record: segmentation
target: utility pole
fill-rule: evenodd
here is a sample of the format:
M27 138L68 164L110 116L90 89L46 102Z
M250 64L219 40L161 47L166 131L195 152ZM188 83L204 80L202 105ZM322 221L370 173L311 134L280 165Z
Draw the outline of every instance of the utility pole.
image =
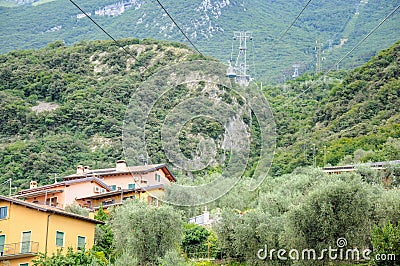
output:
M324 145L324 168L326 165L326 145Z
M0 186L2 186L6 184L7 183L9 183L9 195L11 198L12 190L12 180L10 177L9 179L0 184Z
M297 78L299 75L299 70L300 64L293 64L294 72L292 76L292 78Z
M316 168L316 145L314 142L313 147L313 167Z
M322 44L319 40L316 40L316 47L315 45L316 57L317 61L316 66L316 74L320 73L322 69L322 58L321 54Z

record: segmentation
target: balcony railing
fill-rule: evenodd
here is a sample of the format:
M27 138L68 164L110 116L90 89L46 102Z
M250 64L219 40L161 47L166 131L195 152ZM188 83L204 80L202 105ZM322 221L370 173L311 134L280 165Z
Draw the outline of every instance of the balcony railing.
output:
M26 242L10 243L8 244L0 245L0 260L4 260L14 258L19 258L33 256L37 255L39 250L39 243L37 242L32 241L28 241Z

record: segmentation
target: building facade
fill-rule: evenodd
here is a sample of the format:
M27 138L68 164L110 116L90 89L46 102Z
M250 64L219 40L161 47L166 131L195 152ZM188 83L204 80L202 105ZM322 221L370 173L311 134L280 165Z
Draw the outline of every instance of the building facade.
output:
M165 164L133 166L128 167L124 160L117 160L115 168L98 169L92 170L87 166L79 165L75 174L69 175L64 177L62 182L42 186L38 187L36 181L31 181L30 188L19 192L14 198L21 199L32 203L64 209L67 205L78 204L82 207L97 210L101 204L105 208L121 204L127 199L132 198L140 199L146 201L151 205L158 206L164 194L164 187L176 181L176 179Z
M70 247L75 250L92 248L94 241L95 226L102 223L102 222L82 216L66 212L54 207L35 204L13 198L0 196L0 265L21 266L27 266L32 265L32 260L40 253L51 255L59 250L65 251Z
M64 181L93 177L97 178L109 186L112 190L116 190L138 188L163 184L164 185L177 181L174 176L165 164L147 165L134 166L128 167L124 160L117 160L115 168L90 170L89 167L78 166L76 174L71 175L64 177Z
M81 197L89 195L96 194L105 193L111 191L110 187L99 179L92 177L84 177L84 178L72 180L69 180L39 187L35 186L35 182L31 182L31 189L21 190L15 198L22 199L29 202L44 205L55 207L62 209L69 205L74 204L77 197Z

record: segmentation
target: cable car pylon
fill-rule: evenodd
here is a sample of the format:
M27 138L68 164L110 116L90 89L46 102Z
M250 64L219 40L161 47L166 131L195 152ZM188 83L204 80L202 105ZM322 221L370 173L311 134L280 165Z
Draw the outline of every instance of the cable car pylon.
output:
M248 74L249 66L247 63L247 41L253 41L252 32L234 32L234 36L232 42L232 47L231 56L227 70L226 75L229 78L235 79L235 82L243 86L248 86L250 82L254 79ZM236 58L234 66L231 64L235 61L233 60L234 42L239 40L239 51ZM254 46L253 49L254 51Z

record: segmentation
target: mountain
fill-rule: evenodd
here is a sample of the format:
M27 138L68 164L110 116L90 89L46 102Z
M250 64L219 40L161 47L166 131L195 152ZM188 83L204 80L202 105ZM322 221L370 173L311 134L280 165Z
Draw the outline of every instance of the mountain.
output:
M280 82L291 78L294 70L293 65L298 63L300 74L306 71L314 72L318 47L322 69L330 68L388 15L399 3L394 0L380 1L357 0L311 1L292 28L279 40L280 36L288 27L306 4L307 0L291 1L276 0L272 1L256 0L252 1L238 0L199 0L181 1L163 0L162 3L201 52L225 62L238 54L238 40L231 41L235 31L252 31L253 41L248 43L248 59L251 74L259 81ZM70 1L50 0L0 0L0 33L2 37L0 41L0 52L5 53L12 50L40 48L56 40L61 40L68 45L84 40L107 39L109 38L88 19ZM133 37L138 38L151 38L187 42L156 2L147 0L106 0L102 1L87 0L75 2L115 38ZM400 17L395 13L338 66L342 68L353 68L365 62L379 51L398 40Z
M132 96L142 83L164 66L202 58L185 45L161 41L130 39L122 39L121 43L127 51L136 56L134 60L111 41L80 42L69 47L59 41L39 50L17 50L0 56L0 183L13 178L13 185L19 189L26 188L31 180L37 180L41 184L52 182L56 178L74 172L76 165L82 164L97 168L112 167L117 159L124 158L121 131L127 106ZM325 76L306 74L282 85L263 85L263 91L269 102L276 121L277 133L277 148L270 174L276 175L290 172L301 166L389 160L400 159L400 118L399 114L400 102L400 41L352 71L334 71ZM260 128L253 116L246 115L245 106L238 96L224 89L217 96L204 89L204 84L200 83L199 88L181 86L160 98L155 112L149 114L148 147L153 163L168 162L163 151L160 129L167 114L186 97L193 97L202 93L231 105L240 110L243 115L239 119L252 137L249 165L245 175L251 174L259 157ZM207 119L193 119L184 125L179 136L181 152L187 157L193 157L203 136L208 135L217 145L217 156L223 157L226 153L224 146L224 129L219 122ZM220 172L223 165L217 163L203 171L192 173L199 180L207 173ZM173 167L174 173L182 180L186 174ZM1 186L1 191L6 194L6 186Z
M290 172L299 166L310 165L319 166L395 160L400 158L400 66L400 41L385 50L360 67L348 72L338 72L325 76L313 76L305 75L282 86L270 86L265 89L265 94L273 107L278 129L278 146L272 171L275 175Z
M130 39L119 42L136 55L135 60L129 57L110 41L81 42L71 47L67 47L60 41L39 50L19 50L0 56L0 166L1 182L13 178L13 185L20 188L27 187L29 179L33 179L42 184L61 176L74 170L78 162L96 168L107 167L110 162L123 158L121 141L122 125L126 108L129 102L130 97L144 79L163 66L175 63L181 60L190 60L198 57L184 45L144 40Z

